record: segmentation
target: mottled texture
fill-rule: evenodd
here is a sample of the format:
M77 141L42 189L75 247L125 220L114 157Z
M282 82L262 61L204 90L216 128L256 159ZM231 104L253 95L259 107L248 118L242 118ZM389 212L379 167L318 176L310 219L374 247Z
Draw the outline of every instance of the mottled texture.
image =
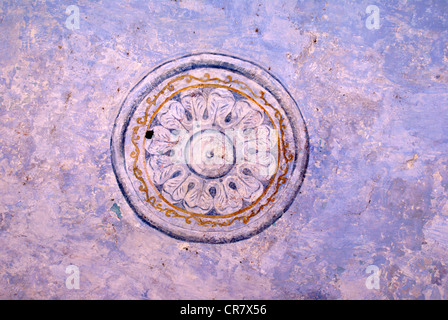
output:
M0 2L0 298L9 299L162 299L197 298L298 299L448 299L448 171L447 164L448 136L448 3L444 1L179 1L27 1L4 1ZM114 119L127 92L156 64L185 54L204 51L222 52L255 61L278 76L299 104L310 134L310 160L304 184L292 207L275 224L257 236L234 244L219 245L179 242L147 226L130 210L117 185L110 162L110 138ZM66 7L74 3L80 8L80 29L71 31L65 27ZM67 290L65 269L70 263L80 267L80 290ZM375 3L380 9L380 30L367 30L365 7ZM366 266L376 264L381 272L379 289L366 289Z

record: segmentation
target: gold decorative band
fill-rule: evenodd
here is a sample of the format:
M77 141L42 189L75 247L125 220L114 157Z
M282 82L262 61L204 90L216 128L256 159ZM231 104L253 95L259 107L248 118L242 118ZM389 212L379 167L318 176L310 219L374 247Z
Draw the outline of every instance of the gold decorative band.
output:
M252 89L245 83L241 81L232 79L230 75L222 79L216 77L211 79L209 74L205 73L203 77L199 78L188 74L180 76L168 82L158 93L154 95L153 99L147 98L147 106L144 116L136 119L136 125L132 129L131 141L134 147L130 155L133 160L133 172L136 179L141 183L138 189L145 195L144 200L148 203L156 210L164 214L168 217L179 217L184 219L188 225L193 219L198 225L223 226L228 226L239 220L246 224L264 208L270 203L275 201L275 197L279 190L280 186L286 183L288 179L286 176L289 169L289 163L294 159L294 155L288 151L289 144L285 140L285 132L286 126L284 122L285 119L278 109L268 102L263 91L256 95ZM143 173L138 164L140 154L139 143L141 138L138 132L144 126L148 128L154 117L163 105L175 95L183 90L196 87L204 87L206 86L221 87L235 91L241 94L257 104L268 116L275 129L275 124L267 111L255 100L258 99L266 106L274 110L274 114L279 123L278 148L279 148L278 157L277 169L271 180L261 196L253 203L247 207L231 214L220 216L210 216L186 211L173 205L163 198L148 177L148 180L162 201L158 201L156 197L149 195L148 185L143 177ZM158 98L167 91L173 92L157 109L148 120L151 106L156 105ZM259 208L254 208L257 204L266 194L276 177L277 181L274 191ZM181 82L183 79L188 85L194 80L200 83L177 91L176 92L174 84ZM239 91L229 85L239 85ZM171 208L163 207L163 202L169 205ZM244 212L252 209L248 214L240 215ZM279 158L282 154L284 159ZM143 140L143 151L144 149L144 138Z

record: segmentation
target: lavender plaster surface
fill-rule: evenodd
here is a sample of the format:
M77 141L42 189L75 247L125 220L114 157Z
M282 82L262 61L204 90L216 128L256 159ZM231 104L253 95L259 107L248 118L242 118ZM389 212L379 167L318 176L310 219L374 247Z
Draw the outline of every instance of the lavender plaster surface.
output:
M78 1L0 1L0 299L410 299L448 299L448 173L447 164L448 136L448 2L442 1ZM207 51L235 55L258 63L280 79L300 106L310 137L310 159L304 183L292 206L274 225L248 240L222 245L191 243L176 240L147 226L136 216L121 194L111 167L110 142L113 122L127 93L154 65L186 54ZM380 7L380 30L370 30L365 27L366 7L372 3ZM75 4L80 10L80 29L70 30L65 27L66 7ZM67 290L65 270L71 264L80 269L80 289ZM366 268L375 264L380 270L380 289L366 288Z

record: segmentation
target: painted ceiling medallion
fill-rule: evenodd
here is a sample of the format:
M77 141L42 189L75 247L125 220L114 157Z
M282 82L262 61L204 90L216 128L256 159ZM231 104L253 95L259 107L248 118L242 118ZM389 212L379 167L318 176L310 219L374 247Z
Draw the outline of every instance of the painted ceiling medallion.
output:
M280 82L262 68L251 62L225 55L207 53L185 56L160 65L143 78L130 92L123 104L115 123L111 144L113 166L120 186L128 202L138 215L151 226L177 239L213 243L223 243L241 240L253 236L268 227L286 211L294 199L302 183L308 159L308 139L305 124L297 105Z

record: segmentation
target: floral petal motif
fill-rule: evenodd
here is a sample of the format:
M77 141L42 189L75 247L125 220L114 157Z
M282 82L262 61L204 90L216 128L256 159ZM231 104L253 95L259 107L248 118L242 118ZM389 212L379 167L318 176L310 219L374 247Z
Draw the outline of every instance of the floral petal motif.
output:
M242 198L237 189L237 182L235 177L229 176L224 179L223 183L224 190L224 194L221 198L221 202L219 204L221 208L220 209L225 212L228 213L236 211L242 208Z
M204 97L201 91L197 90L192 92L188 91L181 96L181 101L182 105L185 109L187 111L193 116L194 121L204 121L204 114L206 110L206 102Z
M248 163L244 163L239 165L237 169L238 175L242 175L251 176L261 182L262 181L266 181L272 177L272 176L275 172L276 167L274 166L273 170L269 171L269 167L265 167Z
M239 170L237 174L239 179L235 179L238 191L245 201L253 202L260 197L263 192L263 186L260 181L253 176Z
M156 125L153 129L153 136L147 144L150 155L149 161L150 173L155 183L162 186L162 195L170 202L175 203L182 202L186 210L206 214L212 210L213 214L229 214L241 209L244 201L253 202L260 197L264 189L263 181L267 181L275 173L276 167L276 136L273 128L263 124L264 117L263 111L248 99L237 100L230 90L222 88L216 88L206 94L200 89L184 91L181 95L181 101L169 101L164 108L164 112L159 114L160 125ZM245 153L239 158L242 162L222 180L214 179L206 180L196 175L184 162L174 161L178 159L184 159L184 147L192 135L193 124L225 130L228 135L238 149Z
M182 185L186 185L187 189L188 190L184 199L184 203L185 207L189 210L199 211L201 213L206 213L212 208L213 204L212 199L209 193L205 192L204 187L204 183L203 179L194 176L190 176Z
M251 165L247 170L251 170L256 178L260 180L268 180L275 172L277 164L278 150L278 137L276 131L268 126L263 125L253 129L248 129L239 132L238 139L243 141L241 150L244 163Z
M232 122L232 115L231 113L234 107L235 103L235 99L233 95L230 90L225 89L221 88L217 88L210 92L208 99L208 106L209 114L213 116L213 121L217 123L223 128L228 128L236 121L237 117L235 115Z
M152 140L146 145L145 149L151 154L156 155L162 155L167 153L172 149L173 145L173 143L168 141Z
M179 130L183 129L183 127L181 123L181 121L185 116L185 112L184 108L179 102L175 101L170 101L167 105L165 110L167 110L165 112L160 114L159 119L162 126L168 129L179 129Z
M155 126L151 129L153 133L152 140L167 141L174 141L174 140L170 131L164 127L159 125L160 126Z
M172 163L169 156L163 155L159 156L157 155L151 155L147 162L150 170L150 174L155 184L159 185L164 183L172 174Z
M179 138L173 134L169 130L162 126L156 126L152 128L153 135L151 139L145 145L145 150L151 154L157 155L161 155L166 153L172 149L178 142Z
M263 121L263 114L261 110L254 108L248 99L238 101L235 105L235 109L234 109L238 116L239 120L237 127L242 130L246 129L255 128L261 125Z
M244 158L247 162L264 166L268 166L272 160L271 155L271 151L267 150L267 146L262 146L262 148L257 144L261 141L247 141L243 143L243 150Z
M267 146L271 145L271 146L276 144L278 139L278 132L274 129L266 125L262 125L252 129L247 129L242 131L241 138L245 141L250 141L254 140L258 142L257 143L259 146L262 142L263 143ZM268 146L267 150L271 149Z
M275 172L277 164L276 159L272 153L266 152L262 152L264 153L260 153L252 154L248 153L245 158L246 164L250 165L251 169L249 170L253 171L256 177L261 180L265 180L270 179Z
M200 185L200 183L201 183L199 179L195 177L190 175L182 182L176 190L179 199L183 199L185 201L187 193L189 192L191 188L190 186ZM190 200L190 202L195 200L193 195L193 198L190 193L189 202ZM194 188L197 189L197 188L198 187Z
M210 180L205 183L203 192L206 194L206 198L209 198L209 201L212 203L214 208L218 214L224 214L232 212L227 206L227 199L224 188L222 183L216 180Z
M247 129L243 131L239 131L237 137L238 141L243 141L244 154L251 153L249 154L270 152L276 153L278 148L277 141L273 139L275 139L275 130L271 129L266 126L262 126L259 128Z
M149 169L149 173L153 180L156 185L160 185L164 183L168 178L172 176L173 172L172 173L173 168L167 156L151 156L148 160Z
M184 166L180 165L175 165L170 169L172 174L163 185L163 195L173 202L178 202L184 199L186 192L183 188L180 188L181 184L185 181L188 176L187 170Z

